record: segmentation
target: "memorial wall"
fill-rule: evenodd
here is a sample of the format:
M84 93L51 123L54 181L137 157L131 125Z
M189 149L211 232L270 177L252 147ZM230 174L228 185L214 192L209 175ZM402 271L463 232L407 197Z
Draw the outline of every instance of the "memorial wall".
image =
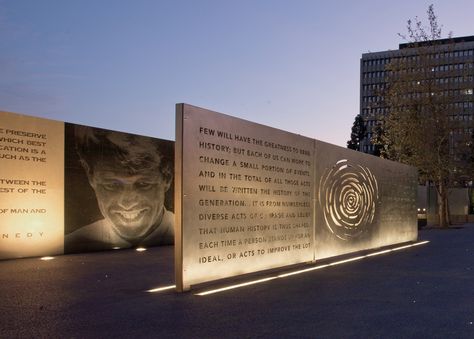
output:
M315 192L316 202L315 237L315 260L357 251L385 246L393 244L417 240L417 210L416 201L418 181L418 176L416 168L411 167L363 153L354 151L316 140L315 146L316 152Z
M417 240L416 205L417 173L415 168L240 119L185 104L177 105L175 174L176 178L176 190L175 203L177 218L175 245L175 259L177 290L184 291L197 284L242 274L316 260L356 251Z
M287 132L185 104L178 104L177 109L176 132L176 155L173 142L149 137L4 112L0 114L0 259L50 255L145 246L175 244L176 289L184 291L192 285L238 275L301 263L367 249L417 240L416 202L417 172L414 168Z
M0 249L0 259L50 255L145 246L172 244L174 240L174 224L173 201L174 142L148 137L4 112L0 112Z
M182 119L178 117L182 130L176 134L182 136L182 173L178 175L182 180L181 231L182 263L183 280L190 284L312 260L313 256L313 200L314 140L239 119L188 106L180 106ZM181 159L177 151L176 167Z
M0 254L0 259L33 256L58 254L63 253L63 246L64 230L63 226L64 214L64 154L63 150L64 138L64 127L63 123L4 112L0 112Z

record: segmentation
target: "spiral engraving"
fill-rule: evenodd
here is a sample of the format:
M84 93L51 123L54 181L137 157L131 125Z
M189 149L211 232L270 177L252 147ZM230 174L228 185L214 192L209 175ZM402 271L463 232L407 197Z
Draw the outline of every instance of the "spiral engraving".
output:
M343 240L349 240L358 237L369 229L373 223L378 199L378 186L376 178L368 168L357 165L351 165L346 159L338 161L332 168L327 170L321 178L319 192L319 200L327 226L332 233L337 237Z

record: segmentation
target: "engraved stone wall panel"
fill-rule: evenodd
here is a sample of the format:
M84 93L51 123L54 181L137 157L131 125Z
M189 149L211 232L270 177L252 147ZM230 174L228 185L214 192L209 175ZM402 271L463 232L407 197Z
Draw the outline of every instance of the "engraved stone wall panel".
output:
M339 255L356 251L416 240L417 236L416 217L417 172L415 168L319 141L316 141L316 170L315 195L316 199L315 250L315 258L319 259Z
M0 111L0 259L59 254L63 253L63 246L64 194L63 190L64 180L64 123L17 114Z
M412 241L417 239L416 205L417 171L411 167L340 147L181 103L177 106L176 179L176 192L175 201L177 224L175 247L177 288L181 291L189 289L191 285L237 275L340 255L357 251Z
M64 230L65 238L64 245L65 253L74 253L135 247L149 247L159 245L172 245L174 240L174 216L172 202L173 189L174 153L174 142L150 137L86 126L65 123L65 219Z
M174 242L173 184L174 160L174 142L160 139L6 112L0 112L0 259L53 255L65 253L144 246L169 245Z
M178 125L183 127L177 131L177 152L182 149L182 165L177 167L177 199L175 205L179 205L182 229L177 231L183 246L176 246L178 270L182 272L183 289L187 289L190 285L246 273L313 260L313 209L314 140L214 112L187 105L178 105ZM178 277L178 286L182 278Z

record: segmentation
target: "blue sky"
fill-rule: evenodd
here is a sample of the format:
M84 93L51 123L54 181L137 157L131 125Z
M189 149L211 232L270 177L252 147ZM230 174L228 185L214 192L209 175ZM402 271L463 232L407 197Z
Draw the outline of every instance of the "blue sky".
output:
M441 1L399 1L235 0L132 0L0 0L0 110L14 112L174 140L175 103L184 102L339 145L345 146L355 116L359 109L359 63L362 52L396 49L402 41L396 33L405 32L406 20L417 15L425 20L427 6L432 2L447 35L450 30L457 36L474 35L472 20L474 1L461 0Z

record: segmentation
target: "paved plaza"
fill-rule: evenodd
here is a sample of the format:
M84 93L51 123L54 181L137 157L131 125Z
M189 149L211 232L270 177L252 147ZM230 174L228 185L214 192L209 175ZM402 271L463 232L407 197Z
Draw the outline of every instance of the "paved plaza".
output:
M474 338L474 224L466 224L450 230L429 229L420 231L418 240L429 240L427 244L301 274L205 296L196 295L200 290L179 294L171 290L153 293L145 292L153 288L173 284L173 247L151 248L144 252L129 250L59 256L49 261L41 261L37 258L0 261L0 338L30 337L35 338L102 338L125 337L178 338L454 338ZM266 278L265 274L251 278Z

